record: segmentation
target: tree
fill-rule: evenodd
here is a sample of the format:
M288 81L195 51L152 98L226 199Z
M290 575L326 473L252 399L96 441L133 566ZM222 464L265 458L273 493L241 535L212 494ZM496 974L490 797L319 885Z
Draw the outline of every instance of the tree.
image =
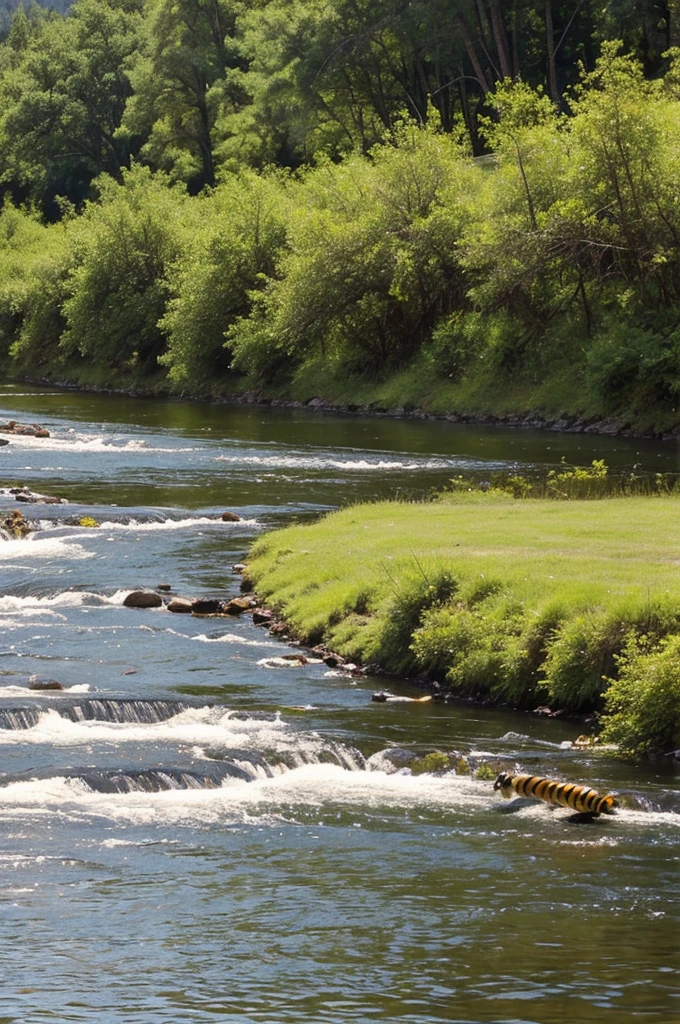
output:
M67 328L61 339L61 347L66 353L83 357L100 365L119 369L152 372L165 349L165 338L158 324L164 312L168 294L167 273L196 227L188 197L180 185L172 186L163 174L152 175L146 167L134 166L123 174L122 184L105 175L96 182L100 200L88 203L78 222L73 244L73 267L69 276L63 310Z
M174 178L188 182L194 191L215 184L214 129L220 109L231 100L227 82L227 70L242 67L238 46L234 38L237 17L244 6L243 0L148 0L145 9L143 42L129 75L133 93L125 113L123 128L126 134L142 136L146 140L140 153L153 167L165 170Z
M38 202L54 217L58 212L55 199L59 194L78 204L87 194L92 179L103 171L116 176L129 159L129 141L120 137L118 130L130 89L125 70L138 43L139 7L137 0L77 0L68 17L17 14L7 45L0 75L0 181L21 198L26 197Z
M453 141L423 129L401 129L398 146L386 145L373 150L370 162L356 155L339 166L326 163L308 174L289 221L289 248L280 259L277 276L258 300L250 317L239 320L228 333L237 366L266 377L288 360L288 370L318 357L357 372L376 372L403 365L429 337L435 323L464 300L464 287L456 250L460 232L460 204L447 211L441 199L446 190L464 189L467 178L463 157Z
M170 269L169 282L171 297L160 326L168 335L168 351L159 361L166 366L173 386L206 389L231 367L232 352L225 344L225 333L236 320L249 314L253 301L253 294L275 275L277 262L286 240L286 216L289 203L287 181L279 175L259 176L248 170L226 178L215 191L196 200L202 206L197 218L199 224L188 247Z

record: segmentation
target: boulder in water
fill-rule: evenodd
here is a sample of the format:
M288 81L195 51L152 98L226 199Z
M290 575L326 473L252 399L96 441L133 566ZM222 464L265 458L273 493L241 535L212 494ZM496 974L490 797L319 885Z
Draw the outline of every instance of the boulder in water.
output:
M198 615L222 614L224 610L224 602L219 599L207 599L196 599L191 602L191 610L193 614Z
M266 609L255 609L253 612L252 620L255 625L266 625L270 624L273 618L273 613Z
M224 522L236 522L241 521L241 517L237 514L233 512L229 511L224 511L221 515L221 520Z
M36 675L30 675L28 682L28 688L32 690L41 691L50 691L63 690L64 688L62 684L57 680Z
M9 492L17 502L28 503L53 504L68 504L67 499L43 494L31 491L28 487L23 486L9 488Z
M154 591L142 590L134 590L125 597L123 604L126 607L139 608L153 608L162 606L163 603L160 595Z
M223 609L226 614L235 616L251 609L255 606L255 602L251 599L247 598L237 597L228 601Z
M193 601L190 599L179 597L173 597L166 606L168 611L175 613L179 613L190 614L193 609Z

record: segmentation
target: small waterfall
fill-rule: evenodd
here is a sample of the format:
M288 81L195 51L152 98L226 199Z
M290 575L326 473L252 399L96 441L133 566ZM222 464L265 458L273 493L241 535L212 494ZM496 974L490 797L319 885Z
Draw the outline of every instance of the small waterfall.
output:
M11 709L0 711L0 729L11 730L25 730L33 728L37 725L41 714L41 709L33 706Z
M89 721L95 721L119 724L137 724L152 725L167 721L187 709L189 705L183 702L171 700L99 699L80 700L76 703L68 703L64 698L60 698L59 703L35 704L0 711L0 729L13 730L26 730L35 727L46 710L55 711L63 718L75 723Z
M61 705L56 709L61 716L75 723L85 721L97 721L121 724L155 724L166 721L187 709L188 705L180 701L164 700L110 699L88 699L72 705Z
M221 766L220 770L208 772L199 772L191 769L171 768L154 768L107 771L94 771L86 770L76 773L68 772L68 776L77 778L92 792L107 794L117 794L138 792L155 793L172 790L199 790L219 788L225 778L236 778L246 782L252 777L232 764Z
M358 750L331 741L317 747L303 746L286 750L274 750L258 751L219 747L210 747L205 750L205 755L221 763L234 763L252 779L266 777L270 778L301 767L318 764L331 764L336 765L348 771L362 771L366 769L366 760Z

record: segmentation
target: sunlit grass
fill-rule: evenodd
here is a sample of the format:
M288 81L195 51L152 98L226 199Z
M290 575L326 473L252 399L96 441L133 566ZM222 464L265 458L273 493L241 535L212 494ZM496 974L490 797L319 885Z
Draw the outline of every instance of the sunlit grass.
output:
M312 526L295 526L267 535L255 545L249 571L259 588L301 630L310 622L328 621L349 608L364 594L372 613L385 607L408 579L447 569L464 585L479 579L497 579L506 593L529 608L555 599L587 608L631 598L643 601L665 594L680 599L680 501L672 498L620 498L596 502L517 501L498 497L454 496L445 504L381 503L354 507L331 514Z
M266 535L254 545L248 571L260 595L306 640L325 643L347 655L377 662L389 669L436 678L454 691L525 705L541 700L572 710L599 706L609 677L616 674L618 656L632 636L646 635L656 639L680 632L680 499L671 496L627 497L590 501L515 500L506 495L453 494L443 503L381 503L357 506L334 513L312 525L295 526Z

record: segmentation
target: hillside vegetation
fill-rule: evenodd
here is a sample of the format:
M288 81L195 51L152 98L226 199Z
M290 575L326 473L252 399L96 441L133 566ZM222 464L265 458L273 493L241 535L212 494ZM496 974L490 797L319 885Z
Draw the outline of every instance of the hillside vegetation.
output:
M680 18L673 3L548 3L320 2L316 0L76 0L67 17L20 8L0 49L0 352L6 372L97 385L215 396L256 389L263 396L425 408L435 412L528 412L615 418L640 430L663 432L678 427L680 380L680 63L673 45Z

